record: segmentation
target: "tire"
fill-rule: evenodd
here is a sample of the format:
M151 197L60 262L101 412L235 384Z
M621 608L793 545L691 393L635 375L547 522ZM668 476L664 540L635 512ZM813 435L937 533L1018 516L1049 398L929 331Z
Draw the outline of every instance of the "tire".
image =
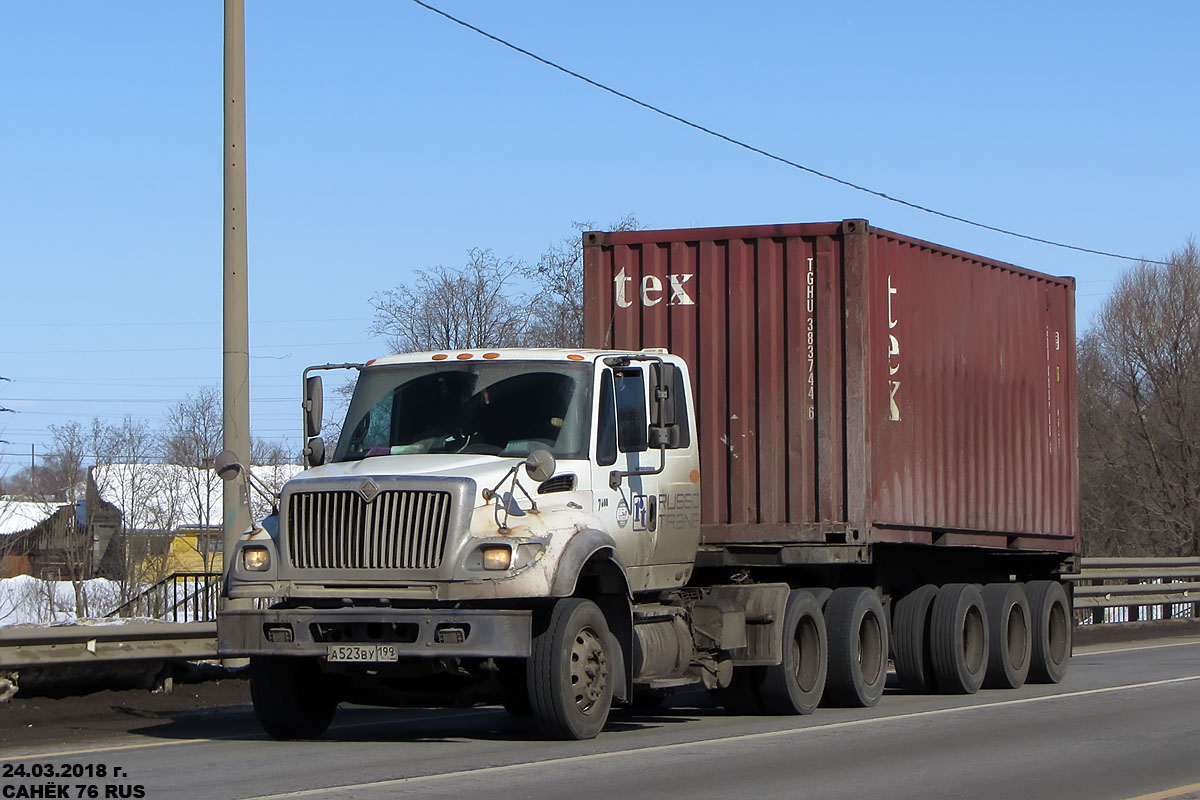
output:
M558 601L535 627L527 673L527 683L531 712L542 734L548 738L574 740L591 739L598 735L606 724L612 703L615 676L612 671L619 662L612 650L614 639L600 610L593 601L577 598L566 598Z
M995 583L984 586L982 593L989 632L989 644L988 665L982 687L992 689L1018 689L1026 682L1030 667L1032 632L1030 608L1023 586L1018 583Z
M1032 623L1032 639L1029 681L1039 683L1058 683L1065 677L1071 653L1072 617L1067 594L1061 583L1054 581L1030 581L1025 587L1028 598Z
M820 605L811 593L801 590L790 592L787 602L782 633L782 661L779 665L766 666L763 670L759 692L766 713L784 715L812 713L820 703L825 689L828 665L828 644L825 620Z
M915 693L933 693L938 690L932 662L930 631L930 620L932 604L939 588L931 584L926 584L907 594L896 603L893 615L893 647L898 678L903 689Z
M939 689L947 694L972 694L979 691L987 671L989 646L987 620L982 597L978 588L971 584L956 583L942 586L933 602L930 631L932 664Z
M829 655L825 699L829 704L850 707L867 707L876 705L883 693L887 675L888 644L887 625L881 601L874 591L866 588L844 587L834 591L827 600L824 609L828 638Z
M295 657L252 657L250 668L250 689L255 714L262 728L272 737L283 740L318 739L331 723L337 707L337 698L331 691L315 659Z

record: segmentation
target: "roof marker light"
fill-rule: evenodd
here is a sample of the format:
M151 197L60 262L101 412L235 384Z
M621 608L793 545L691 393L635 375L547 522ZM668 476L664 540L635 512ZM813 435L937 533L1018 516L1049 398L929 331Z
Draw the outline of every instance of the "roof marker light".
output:
M368 367L372 365L376 362L377 359L371 359L365 363L364 367Z
M500 357L500 354L495 352L484 353L483 358L486 359L496 359Z
M584 356L577 354L567 354L567 360L580 361L586 360Z
M432 360L437 361L444 360L448 358L447 354L439 353L432 356Z
M460 353L457 357L458 360L468 360L472 358L474 354L468 353Z

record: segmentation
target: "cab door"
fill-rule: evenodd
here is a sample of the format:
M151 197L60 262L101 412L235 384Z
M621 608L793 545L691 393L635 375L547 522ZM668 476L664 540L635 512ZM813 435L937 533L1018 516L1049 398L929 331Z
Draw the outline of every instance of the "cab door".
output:
M653 563L657 525L657 476L627 475L618 480L611 478L614 471L629 473L652 467L647 442L648 416L646 374L644 366L633 364L625 367L604 367L597 382L596 435L592 482L597 512L616 541L619 554L627 567L639 567Z
M640 582L631 581L634 589L680 585L688 579L699 539L699 488L698 451L692 439L686 373L677 369L675 386L671 387L672 402L677 404L675 418L682 427L679 441L661 453L648 445L649 404L654 374L653 362L603 368L597 383L596 433L593 486L597 507L618 543L618 551L632 575L640 575ZM657 470L661 464L664 470L657 474L628 474L616 481L610 479L614 470L628 473Z

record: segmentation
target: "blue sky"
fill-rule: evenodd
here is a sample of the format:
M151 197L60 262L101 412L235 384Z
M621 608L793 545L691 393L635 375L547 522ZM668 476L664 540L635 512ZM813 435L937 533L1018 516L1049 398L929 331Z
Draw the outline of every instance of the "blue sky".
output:
M247 78L252 425L256 437L297 440L299 372L310 363L366 360L386 351L369 333L370 296L434 265L459 266L469 247L532 260L580 219L604 224L632 212L648 228L867 218L878 226L1079 280L1079 327L1085 328L1125 264L1005 237L906 209L777 164L673 123L542 66L407 2L274 2L247 0ZM650 103L798 162L912 201L1032 235L1140 257L1162 258L1197 230L1200 166L1196 154L1199 3L944 3L482 2L440 0L439 7L508 40ZM48 424L132 415L157 426L169 405L220 379L222 6L221 2L0 2L0 377L0 407L0 454L0 469L10 470L49 446Z

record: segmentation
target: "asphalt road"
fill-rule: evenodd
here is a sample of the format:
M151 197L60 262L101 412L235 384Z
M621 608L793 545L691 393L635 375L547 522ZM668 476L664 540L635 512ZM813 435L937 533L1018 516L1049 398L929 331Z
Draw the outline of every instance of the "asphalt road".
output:
M66 786L68 797L225 798L271 797L358 798L552 798L622 800L644 797L689 798L1024 798L1200 798L1200 637L1077 648L1067 680L1059 686L1029 686L1017 691L985 691L969 697L917 696L891 691L875 709L821 709L811 717L734 717L706 704L704 695L688 695L654 716L618 714L600 737L587 743L538 741L530 725L495 708L449 711L343 708L326 738L316 742L277 742L264 738L244 707L219 714L187 714L131 732L81 731L77 740L56 747L7 745L0 754L0 797L35 797L35 786ZM46 767L68 777L44 777Z

